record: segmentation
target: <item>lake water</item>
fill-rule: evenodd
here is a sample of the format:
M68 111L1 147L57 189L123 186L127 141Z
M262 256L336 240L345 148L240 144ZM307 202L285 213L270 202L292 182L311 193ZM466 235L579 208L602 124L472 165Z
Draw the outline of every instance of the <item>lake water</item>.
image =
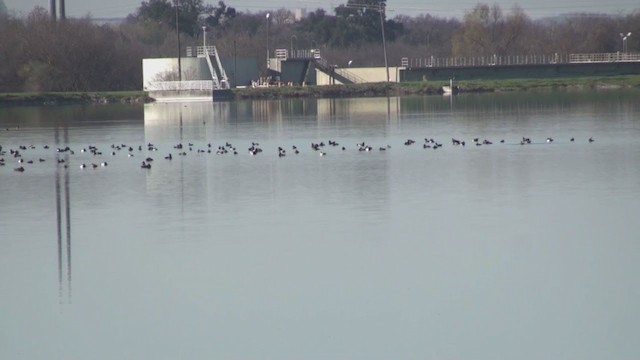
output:
M0 167L0 359L395 359L637 359L640 355L640 191L640 90L462 95L453 98L425 97L89 106L0 108L0 140L6 165ZM228 141L239 154L215 155ZM423 148L426 138L443 144L439 149ZM264 151L252 157L247 151L255 141ZM109 166L81 169L79 165L106 162ZM146 157L153 157L151 170L139 167ZM357 142L373 146L371 151L357 151ZM493 141L492 145L475 146L473 139ZM452 146L452 137L465 141L466 146ZM20 148L24 163L9 153ZM519 145L522 137L530 137L533 144ZM104 155L92 155L89 146L95 146ZM328 144L316 152L310 143ZM279 145L286 150L286 157L278 157ZM74 152L56 152L67 146ZM149 142L159 151L148 151Z

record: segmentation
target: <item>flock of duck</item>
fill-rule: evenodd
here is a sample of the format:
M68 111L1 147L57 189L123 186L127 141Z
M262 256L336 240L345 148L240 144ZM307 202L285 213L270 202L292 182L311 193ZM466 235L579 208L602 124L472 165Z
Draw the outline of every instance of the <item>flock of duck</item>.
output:
M37 148L33 145L22 145L15 149L10 149L7 153L0 144L0 167L5 166L8 161L5 157L13 158L19 165L13 169L17 172L24 172L26 165L45 162L46 160L40 157L34 160L28 156L28 152ZM235 146L228 142L213 149L213 145L209 143L198 149L192 142L185 145L181 143L172 146L179 156L185 156L195 150L199 154L238 155L238 151ZM112 157L124 151L128 157L136 157L136 154L141 154L145 149L149 152L157 152L158 148L152 142L145 145L132 146L123 144L118 145L112 144L108 152ZM327 144L323 142L316 143L312 142L310 146L311 150L321 156L327 156L326 148L333 147L346 151L348 147L340 145L337 141L329 140ZM425 138L421 148L437 150L444 145L432 138ZM293 145L290 152L280 145L277 149L277 157L284 157L290 154L299 155L300 151L297 146ZM93 145L80 149L80 153L89 153L95 158L104 156L103 152ZM79 165L79 169L94 169L108 166L107 161L84 163ZM249 155L256 156L264 151L257 142L253 142L247 150ZM154 159L150 156L142 155L141 169L151 169ZM362 142L356 144L355 149L360 152L367 152L374 151L374 147ZM484 146L493 145L492 141L486 139L474 138L471 143L474 146ZM63 148L55 148L56 153L60 154L75 155L75 151L67 146ZM463 147L467 145L465 140L451 138L451 145ZM59 165L68 168L68 157L62 158L57 155L56 160ZM531 138L523 137L519 142L520 146L534 144ZM417 142L412 139L408 139L404 142L404 146L412 146ZM377 147L377 151L385 151L391 149L391 145ZM170 161L174 158L171 152L163 158ZM548 137L543 143L554 143L554 138ZM591 143L595 141L591 136L587 141ZM50 149L49 145L44 145L43 149ZM574 142L575 138L571 137L569 141ZM500 140L500 143L505 143L505 140Z

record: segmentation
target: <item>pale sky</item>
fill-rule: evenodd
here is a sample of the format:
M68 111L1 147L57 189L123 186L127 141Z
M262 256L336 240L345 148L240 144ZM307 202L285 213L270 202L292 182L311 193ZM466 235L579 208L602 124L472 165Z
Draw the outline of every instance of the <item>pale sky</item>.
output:
M552 16L563 14L581 12L615 14L628 14L635 10L640 10L640 2L636 0L522 0L517 1L507 0L484 1L480 0L444 0L436 1L414 0L387 0L388 18L398 15L405 15L414 16L427 13L440 17L454 17L461 18L466 10L470 10L479 2L491 4L496 3L506 12L516 4L523 8L526 14L533 18ZM123 17L135 11L142 1L135 0L66 0L66 10L68 18L89 15L94 18L104 18ZM292 10L298 8L304 8L311 11L321 7L333 15L331 9L348 1L344 0L337 1L317 0L276 0L272 1L258 0L226 0L225 4L244 12L249 11L254 13L269 10L284 8ZM19 15L25 15L36 6L49 7L49 0L4 0L8 9ZM206 3L217 4L218 0L205 0Z

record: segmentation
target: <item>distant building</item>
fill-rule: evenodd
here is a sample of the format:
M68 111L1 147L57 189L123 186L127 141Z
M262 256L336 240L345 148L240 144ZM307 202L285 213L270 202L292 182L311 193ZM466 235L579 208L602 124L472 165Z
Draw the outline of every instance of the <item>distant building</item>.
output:
M305 18L307 17L307 12L306 8L299 8L294 10L294 15L295 21L300 21Z

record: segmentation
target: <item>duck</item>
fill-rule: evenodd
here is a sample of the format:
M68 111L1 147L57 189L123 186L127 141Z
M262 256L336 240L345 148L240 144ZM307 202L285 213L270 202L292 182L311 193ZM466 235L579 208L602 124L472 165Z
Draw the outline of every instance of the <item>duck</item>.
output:
M588 140L590 144L591 143L595 141L593 138L594 137L590 137Z
M147 163L144 161L142 161L141 168L145 169L149 169L151 168L151 164Z
M108 166L108 163L107 162L103 162L100 164L103 168L104 167Z
M554 139L550 137L549 136L546 140L547 143L550 143L554 141Z
M24 167L17 167L19 168L14 168L14 171L19 172L23 172L25 171Z

